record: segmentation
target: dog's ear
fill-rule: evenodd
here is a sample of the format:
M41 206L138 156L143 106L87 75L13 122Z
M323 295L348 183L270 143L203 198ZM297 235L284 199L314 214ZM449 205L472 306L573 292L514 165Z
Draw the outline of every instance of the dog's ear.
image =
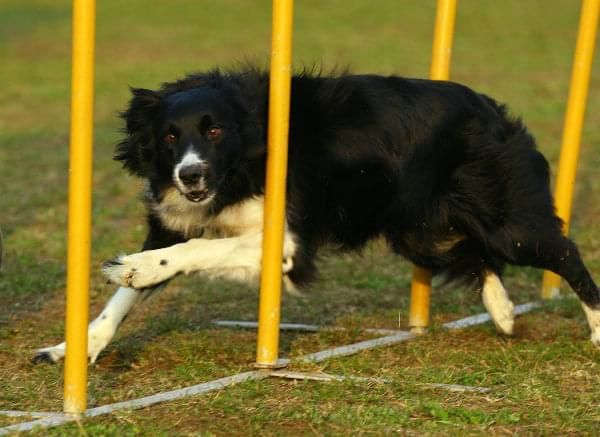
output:
M152 124L160 108L161 96L159 92L140 88L131 88L132 98L127 109L119 115L125 120L126 125L124 132L126 136L116 147L114 159L123 162L123 166L134 174L141 176L146 176L148 166L154 158L152 128Z

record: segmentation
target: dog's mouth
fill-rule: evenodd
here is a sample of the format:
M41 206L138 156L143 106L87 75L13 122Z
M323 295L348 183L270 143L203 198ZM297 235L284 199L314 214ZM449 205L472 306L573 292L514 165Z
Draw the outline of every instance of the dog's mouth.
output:
M187 199L192 202L198 203L203 201L207 199L212 196L213 192L211 190L207 189L202 189L204 190L196 190L188 192L184 194Z

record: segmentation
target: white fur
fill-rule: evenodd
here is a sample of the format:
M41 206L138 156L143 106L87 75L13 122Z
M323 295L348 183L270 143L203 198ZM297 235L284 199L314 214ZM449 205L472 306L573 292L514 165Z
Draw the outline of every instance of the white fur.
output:
M194 151L194 145L190 144L188 149L182 158L180 162L175 165L172 176L174 181L182 191L186 191L187 188L180 178L179 175L181 169L189 166L199 164L205 168L207 164L205 160L201 159L199 155ZM204 185L203 178L201 178L200 183L201 185L197 189L203 189Z
M165 226L174 231L183 232L187 237L202 236L166 248L146 251L125 256L119 257L117 263L104 268L105 275L113 282L126 287L141 288L152 286L181 273L201 272L211 277L222 277L235 280L252 281L258 277L261 266L264 199L261 195L226 208L215 216L207 216L205 208L186 199L175 188L167 191L160 202L153 205L154 211L158 214ZM288 273L293 267L292 259L296 249L295 237L289 232L285 233L282 272Z
M262 231L233 237L213 239L197 238L162 249L150 250L117 258L117 263L108 266L103 269L104 274L113 282L123 286L137 288L144 288L152 286L164 281L180 273L187 274L194 272L200 272L212 277L222 277L235 280L246 281L254 281L260 274L262 249ZM295 239L287 232L284 242L283 265L283 273L289 272L293 265L292 258L296 248Z
M200 164L204 165L206 162L200 158L200 157L194 150L195 146L193 144L189 144L188 150L184 155L179 163L175 166L174 173L174 178L178 178L179 170L183 167L196 164Z
M591 308L582 302L582 306L586 315L591 331L591 337L590 339L594 345L600 347L600 310Z
M264 199L261 195L228 207L215 216L208 216L207 211L207 206L201 202L199 203L191 202L174 187L165 192L160 202L150 199L150 207L168 229L183 233L186 238L202 237L207 238L217 238L242 235L262 230L263 219Z
M187 236L202 236L163 249L151 250L119 257L116 264L108 266L104 269L105 275L112 281L123 286L137 288L149 287L181 273L201 272L211 277L223 277L235 280L252 281L258 277L261 267L263 214L264 200L261 195L226 208L215 216L207 216L205 208L185 199L175 188L166 192L161 202L153 205L154 210L169 229L183 233ZM283 266L283 273L289 272L293 266L292 259L296 249L295 237L287 230L284 241Z
M133 306L140 298L140 292L130 288L120 287L110 300L97 318L88 325L88 355L91 364L95 362L99 354L113 338L118 327ZM56 362L64 357L65 353L65 342L58 345L37 350L35 355L46 355L51 361Z
M207 206L201 203L190 202L177 188L171 188L165 192L160 202L155 201L148 193L147 195L150 199L150 207L153 211L161 220L164 226L174 231L181 232L187 238L200 237L203 232L203 228L208 224L207 211Z
M513 332L514 320L513 310L514 306L509 297L498 276L489 272L484 281L483 292L482 291L483 302L495 325L497 330L501 333L511 336Z

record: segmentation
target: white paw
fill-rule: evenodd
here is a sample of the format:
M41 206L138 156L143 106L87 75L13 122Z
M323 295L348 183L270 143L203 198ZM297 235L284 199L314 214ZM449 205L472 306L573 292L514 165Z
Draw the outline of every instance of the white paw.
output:
M507 335L513 335L514 319L513 310L514 306L507 294L498 276L490 273L485 279L482 295L483 302L498 332Z
M290 272L293 268L294 262L293 264L293 259L290 255L290 257L284 257L282 263L282 272L284 275Z
M107 319L98 318L88 327L88 357L92 365L102 350L107 346L114 336L117 327ZM48 347L37 350L31 360L33 364L45 363L56 363L65 357L65 344L64 342L55 346Z
M592 331L592 333L590 339L591 341L595 346L600 348L600 330L597 329L597 330Z
M154 251L145 251L138 253L118 257L115 259L104 263L102 269L103 274L112 282L119 285L136 289L142 289L156 285L174 276L179 272L170 264L168 259L163 258Z
M590 308L589 306L582 302L582 306L586 315L591 332L591 336L590 339L594 345L600 348L600 310L598 309Z
M499 308L495 308L489 311L490 315L495 326L498 332L505 335L512 335L514 326L513 305L510 301L509 304L503 307Z
M64 358L65 352L65 342L55 346L38 349L35 353L31 360L32 364L49 363L55 363Z

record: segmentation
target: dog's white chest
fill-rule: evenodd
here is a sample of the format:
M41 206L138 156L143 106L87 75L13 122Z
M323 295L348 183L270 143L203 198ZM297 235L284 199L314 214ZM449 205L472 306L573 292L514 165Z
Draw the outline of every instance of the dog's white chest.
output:
M160 219L163 225L170 230L182 233L186 239L202 237L207 238L220 238L240 235L262 231L263 209L263 197L255 197L227 207L216 216L207 215L207 207L189 201L175 189L171 189L166 192L161 201L152 204L152 209Z

